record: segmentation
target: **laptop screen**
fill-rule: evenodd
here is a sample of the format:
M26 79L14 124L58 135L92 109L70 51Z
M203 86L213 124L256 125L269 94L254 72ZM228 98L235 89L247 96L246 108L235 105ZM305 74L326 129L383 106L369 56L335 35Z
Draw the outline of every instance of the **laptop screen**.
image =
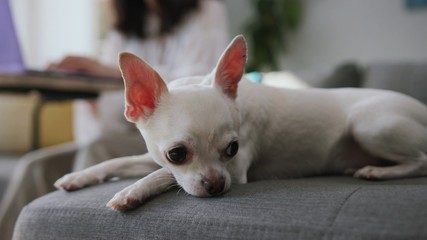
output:
M23 61L17 37L16 33L8 0L0 0L0 63L0 73L21 73L25 71L25 67Z

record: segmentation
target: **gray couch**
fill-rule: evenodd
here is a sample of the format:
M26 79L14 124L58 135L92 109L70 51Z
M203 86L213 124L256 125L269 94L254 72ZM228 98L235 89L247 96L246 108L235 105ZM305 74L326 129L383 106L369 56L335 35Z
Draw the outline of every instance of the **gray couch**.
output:
M69 193L60 191L49 194L31 203L22 212L15 230L15 239L43 239L47 240L72 239L366 239L425 239L427 235L426 221L427 217L427 178L422 178L376 182L358 180L348 177L319 177L303 179L259 181L243 185L236 185L225 195L215 198L198 198L189 196L182 191L172 190L153 199L134 210L123 213L108 209L105 205L114 194L135 180L126 180L104 184Z
M15 226L14 239L204 239L404 239L427 239L427 177L385 181L366 181L344 176L325 176L321 177L284 180L270 180L254 182L244 185L233 185L229 192L220 197L212 198L200 198L189 196L182 191L175 189L151 199L145 204L134 210L122 213L108 209L105 205L115 193L136 180L122 180L93 186L74 192L55 191L32 202L23 209ZM295 72L311 84L318 87L370 87L397 90L413 96L427 104L427 62L419 63L400 63L372 64L365 68L352 63L343 65L325 74L310 74L306 72Z
M8 211L9 207L7 203L8 194L6 193L9 191L13 176L19 162L19 160L22 155L21 153L10 153L0 152L0 230L3 236L2 222L10 221L12 222L7 229L5 234L8 236L11 234L11 227L13 227L13 223L16 219L16 217L9 219L5 219L4 213ZM0 236L0 240L7 239Z
M11 178L12 178L13 170L14 170L21 155L19 154L0 154L0 203L3 198L3 197Z
M54 190L52 183L61 176L70 171L77 147L72 144L63 144L58 146L41 149L22 155L0 154L0 175L3 188L0 205L0 240L10 240L12 237L14 225L22 208L31 201L41 196Z

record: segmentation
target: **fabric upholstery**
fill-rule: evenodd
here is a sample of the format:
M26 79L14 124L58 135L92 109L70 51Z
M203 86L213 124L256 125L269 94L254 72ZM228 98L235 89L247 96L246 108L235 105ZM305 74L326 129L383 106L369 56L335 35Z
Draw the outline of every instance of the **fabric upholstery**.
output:
M17 164L20 155L16 154L11 154L7 155L2 155L0 158L0 203L9 182L12 177L13 171L15 168Z
M421 62L380 63L371 64L367 69L364 82L362 87L367 88L371 88L386 89L401 92L417 99L426 104L427 104L427 61Z
M72 101L45 101L41 106L38 122L39 123L38 138L38 147L43 148L73 141L73 121L72 123L73 116L72 105Z
M41 101L39 93L22 94L2 93L0 95L0 124L1 128L0 135L0 153L24 153L32 150L34 146L33 139L35 138L34 134L35 130L34 119L35 112L40 104Z
M175 189L151 199L143 205L133 210L122 213L108 209L105 205L113 194L136 180L124 180L97 185L73 192L56 191L36 200L24 208L15 226L14 239L18 240L33 239L190 239L376 239L427 239L427 178L419 178L374 182L354 179L350 177L318 177L301 179L260 181L242 185L233 185L229 192L220 197L212 198L200 198L189 196L182 191Z
M125 156L138 155L146 153L147 151L146 145L140 133L137 130L136 132L126 133L117 133L113 135L101 135L101 137L95 141L85 146L80 147L73 164L73 171L82 170L93 165L97 164L109 159Z
M2 126L0 134L0 154L7 153L14 153L23 154L35 149L46 147L69 142L73 140L72 117L72 106L70 101L45 101L39 93L34 92L28 93L0 93L0 126Z
M7 240L11 239L15 222L22 208L27 204L38 197L54 190L53 184L55 180L70 171L72 162L76 152L76 147L72 144L64 144L53 147L46 148L28 153L16 161L16 166L12 169L8 169L13 173L2 200L0 207L0 240Z
M355 87L361 87L363 80L365 72L365 68L358 63L349 61L351 62L344 62L340 65L331 67L332 66L314 67L309 69L305 69L292 71L295 75L312 87L321 88L332 88Z

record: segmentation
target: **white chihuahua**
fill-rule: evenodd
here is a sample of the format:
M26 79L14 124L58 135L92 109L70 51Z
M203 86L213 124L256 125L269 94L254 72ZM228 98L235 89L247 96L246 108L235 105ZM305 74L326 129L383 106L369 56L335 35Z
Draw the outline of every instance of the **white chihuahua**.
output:
M177 183L189 194L202 197L216 196L228 190L232 182L243 184L255 180L271 178L287 178L329 174L353 173L355 178L376 179L386 179L427 175L427 108L421 103L402 94L379 90L339 89L332 90L320 89L301 89L297 90L273 88L241 79L245 68L247 52L245 39L238 35L226 49L212 73L202 77L194 77L177 80L167 86L158 74L146 63L130 53L121 53L119 62L126 88L126 118L137 126L146 142L149 153L140 156L124 157L110 160L78 172L67 174L56 182L54 186L67 190L73 190L116 177L145 177L116 194L107 206L117 210L131 209L149 197L162 192Z

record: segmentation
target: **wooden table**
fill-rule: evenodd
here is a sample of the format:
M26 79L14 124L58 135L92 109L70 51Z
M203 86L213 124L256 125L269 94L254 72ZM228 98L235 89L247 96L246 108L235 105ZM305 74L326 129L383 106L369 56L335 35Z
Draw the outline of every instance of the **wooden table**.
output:
M65 99L88 98L96 98L101 92L108 91L119 90L123 89L123 84L122 80L118 79L82 76L83 75L67 75L59 73L49 73L49 75L45 75L41 73L27 73L23 74L0 74L0 92L27 92L35 90L40 92L44 98L60 100Z
M95 100L101 92L118 90L119 91L123 89L123 82L119 79L110 79L82 76L76 75L76 76L60 74L50 74L46 75L41 73L27 73L23 74L0 74L0 94L11 94L9 93L24 94L30 93L36 91L40 97L36 104L32 114L32 122L31 120L32 130L31 134L32 138L32 149L36 149L40 147L39 138L39 129L41 112L43 106L51 101L62 101L78 99L91 99Z

